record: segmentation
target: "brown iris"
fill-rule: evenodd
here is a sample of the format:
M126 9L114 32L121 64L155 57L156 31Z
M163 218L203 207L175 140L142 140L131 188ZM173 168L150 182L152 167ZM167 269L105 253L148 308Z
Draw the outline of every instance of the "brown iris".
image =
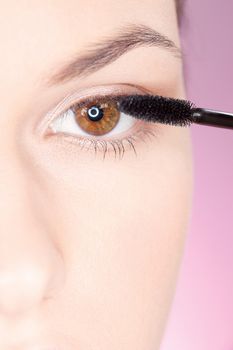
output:
M79 126L86 132L93 135L103 135L111 131L117 124L120 116L120 112L117 107L117 103L114 101L107 102L103 101L101 102L93 101L88 103L81 107L74 108L75 119Z

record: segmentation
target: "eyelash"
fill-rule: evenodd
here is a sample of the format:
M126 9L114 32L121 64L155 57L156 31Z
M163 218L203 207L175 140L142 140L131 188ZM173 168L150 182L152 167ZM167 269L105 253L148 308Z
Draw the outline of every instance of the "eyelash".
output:
M127 142L127 146L133 149L135 155L137 158L136 146L142 141L146 143L144 136L145 137L150 139L150 136L156 137L157 135L151 127L151 125L155 126L156 124L136 119L133 128L137 127L136 132L130 134L125 137L117 139L111 138L112 139L100 138L94 137L96 138L77 136L73 136L70 134L64 132L52 133L47 135L51 136L52 135L60 138L66 139L73 144L82 147L79 149L83 150L88 141L92 147L85 148L86 151L95 150L95 156L97 155L100 145L102 148L101 152L103 155L103 160L105 159L106 153L110 150L110 146L114 152L116 160L118 154L120 160L122 160L124 155L127 148L125 147L124 142ZM94 100L99 102L103 99L109 101L113 100L117 101L117 97L122 96L122 94L117 94L111 93L109 94L105 94L100 96L94 95L87 97L80 102L76 103L72 103L71 106L61 113L64 115L61 118L62 121L65 117L65 113L69 110L71 110L74 108L78 109ZM129 96L131 94L124 94L125 96ZM130 113L129 115L133 117Z

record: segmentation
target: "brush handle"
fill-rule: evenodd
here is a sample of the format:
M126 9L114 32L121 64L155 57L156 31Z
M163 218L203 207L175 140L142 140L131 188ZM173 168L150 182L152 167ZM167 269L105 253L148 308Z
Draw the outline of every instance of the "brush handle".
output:
M201 124L209 126L213 126L223 128L233 129L233 114L214 110L202 108L192 108L192 116L194 120L194 123Z

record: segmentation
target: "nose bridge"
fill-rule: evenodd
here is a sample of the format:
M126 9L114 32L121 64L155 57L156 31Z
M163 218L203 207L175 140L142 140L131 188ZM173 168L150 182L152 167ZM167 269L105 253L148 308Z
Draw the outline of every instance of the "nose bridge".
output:
M36 192L34 188L35 183L33 178L33 174L27 166L21 162L18 152L13 146L5 147L5 146L0 149L0 155L1 159L0 166L0 315L7 315L22 312L33 307L37 307L43 299L50 295L51 290L57 289L63 279L63 266L61 257L56 247L52 241L44 221L40 221L40 216L37 212L39 207L36 203L37 201Z
M29 198L33 198L30 195L30 183L33 179L25 165L21 163L19 153L16 146L15 148L11 139L12 136L5 137L5 144L0 143L0 212L0 231L2 235L5 229L1 228L4 222L9 222L13 225L14 223L19 225L19 221L24 221L25 210L26 208L29 215L31 204ZM24 216L22 215L24 212Z

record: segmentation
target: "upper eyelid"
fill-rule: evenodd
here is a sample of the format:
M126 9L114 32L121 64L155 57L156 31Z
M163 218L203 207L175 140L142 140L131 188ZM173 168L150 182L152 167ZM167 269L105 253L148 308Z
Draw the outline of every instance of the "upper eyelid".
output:
M36 130L39 135L42 136L49 124L53 119L57 115L58 115L68 109L77 102L78 103L77 99L80 100L87 98L92 95L97 96L105 95L107 96L113 94L117 95L126 94L135 94L133 93L141 94L152 93L151 91L141 86L127 83L117 84L112 84L98 85L83 89L79 89L74 92L70 94L66 94L64 98L57 104L44 116L43 120L38 123L40 124L36 126ZM121 88L122 85L125 88Z

